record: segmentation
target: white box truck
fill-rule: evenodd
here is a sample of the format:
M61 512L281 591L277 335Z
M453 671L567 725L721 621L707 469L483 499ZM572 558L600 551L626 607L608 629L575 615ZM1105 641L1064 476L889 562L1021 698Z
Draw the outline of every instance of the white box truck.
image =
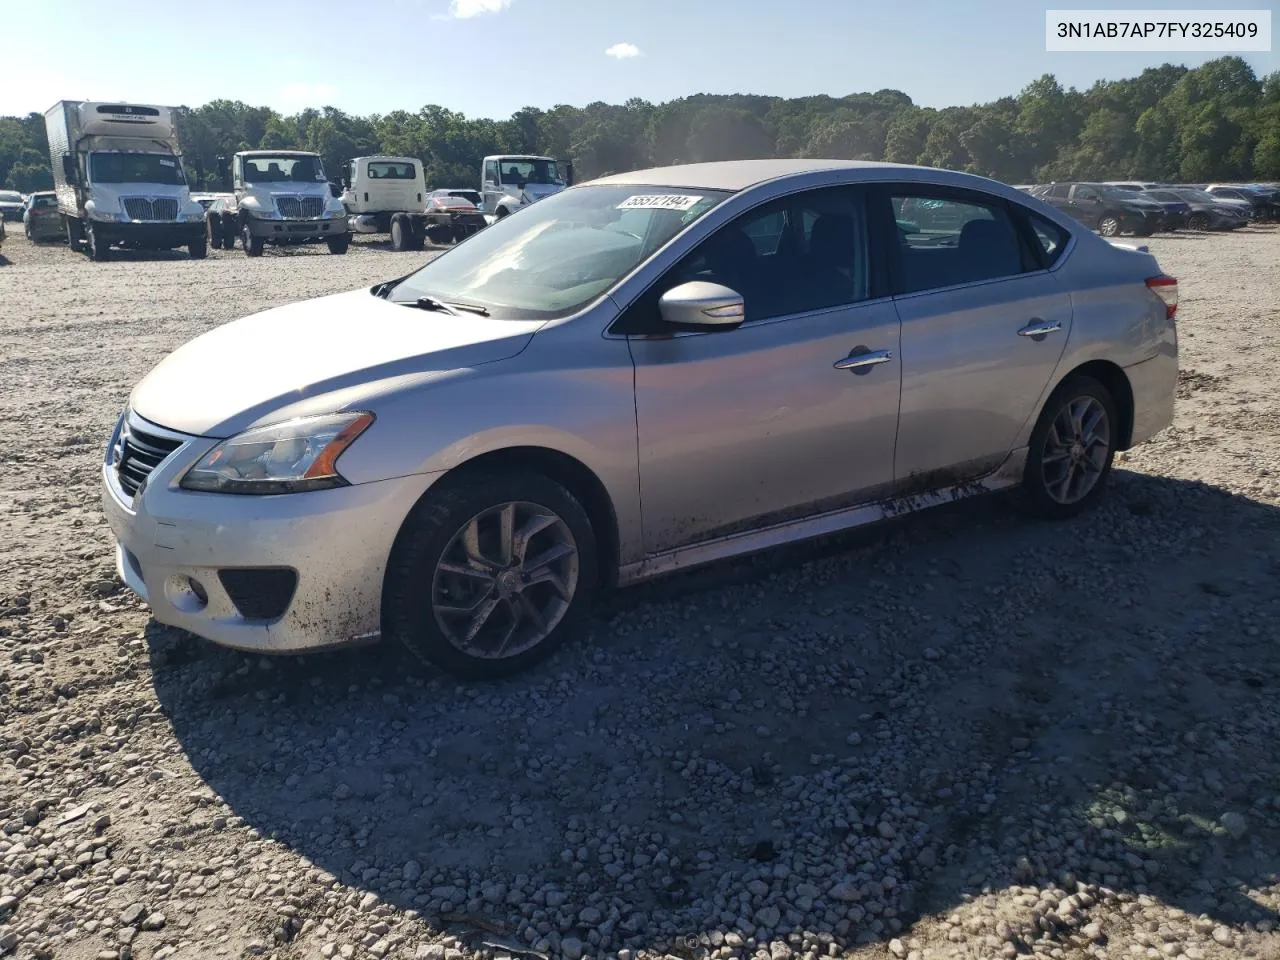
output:
M98 102L60 101L46 112L46 127L59 212L64 216L70 245L87 250L93 260L106 260L112 247L161 251L186 246L192 258L204 258L207 248L203 208L192 199L183 169L174 107Z

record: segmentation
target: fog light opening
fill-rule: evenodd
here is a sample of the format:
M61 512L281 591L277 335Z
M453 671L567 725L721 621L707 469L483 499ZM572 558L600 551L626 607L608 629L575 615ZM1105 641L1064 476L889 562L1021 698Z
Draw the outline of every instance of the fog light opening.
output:
M172 606L181 611L188 613L196 613L202 611L208 605L208 595L202 584L196 579L180 575L176 575L168 578L165 584L165 592L166 598Z

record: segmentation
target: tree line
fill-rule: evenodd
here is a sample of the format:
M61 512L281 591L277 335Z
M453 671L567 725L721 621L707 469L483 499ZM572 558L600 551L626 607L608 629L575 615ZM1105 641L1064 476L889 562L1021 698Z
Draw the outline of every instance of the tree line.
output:
M809 157L884 160L963 170L1016 184L1071 179L1142 179L1171 182L1280 180L1280 71L1260 79L1242 58L1226 55L1194 69L1169 64L1147 69L1135 78L1098 82L1085 91L1064 87L1047 73L1016 94L982 105L935 108L917 106L905 93L890 89L839 97L822 95L789 99L756 95L697 95L657 104L636 98L619 105L594 102L583 107L523 108L505 120L470 118L439 105L362 117L324 106L286 117L270 109L223 99L180 111L180 133L192 186L218 189L217 155L255 148L304 149L321 153L330 177L351 157L378 153L420 157L430 186L476 186L482 156L503 153L535 153L573 161L577 180L649 166L685 162L775 157ZM52 185L43 115L34 112L25 117L0 117L0 183L23 192Z

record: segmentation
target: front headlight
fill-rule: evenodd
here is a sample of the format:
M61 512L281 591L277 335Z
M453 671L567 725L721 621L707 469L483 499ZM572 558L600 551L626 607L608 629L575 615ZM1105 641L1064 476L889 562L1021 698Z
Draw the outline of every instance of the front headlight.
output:
M332 197L326 206L326 212L327 216L332 217L346 216L346 210L341 200Z
M348 485L348 481L338 474L336 460L374 420L373 414L364 411L295 419L282 423L251 429L219 443L183 476L180 485L183 489L210 492L250 494L278 494L316 490Z

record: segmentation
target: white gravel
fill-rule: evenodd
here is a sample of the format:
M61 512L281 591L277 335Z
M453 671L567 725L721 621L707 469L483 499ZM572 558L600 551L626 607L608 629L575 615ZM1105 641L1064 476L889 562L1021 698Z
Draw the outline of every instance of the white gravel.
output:
M533 673L498 685L469 687L419 672L393 649L275 660L233 654L159 626L118 586L98 502L99 456L130 386L169 350L214 325L261 308L402 275L425 258L361 241L343 258L316 251L92 263L64 249L31 246L12 230L0 279L0 958L362 957L451 960L480 956L789 958L1280 957L1280 708L1280 393L1280 231L1256 227L1228 237L1190 234L1149 241L1165 268L1180 277L1183 380L1175 427L1121 461L1111 496L1097 513L1064 525L1028 524L993 500L908 519L889 528L700 572L617 596L599 618L592 637Z

